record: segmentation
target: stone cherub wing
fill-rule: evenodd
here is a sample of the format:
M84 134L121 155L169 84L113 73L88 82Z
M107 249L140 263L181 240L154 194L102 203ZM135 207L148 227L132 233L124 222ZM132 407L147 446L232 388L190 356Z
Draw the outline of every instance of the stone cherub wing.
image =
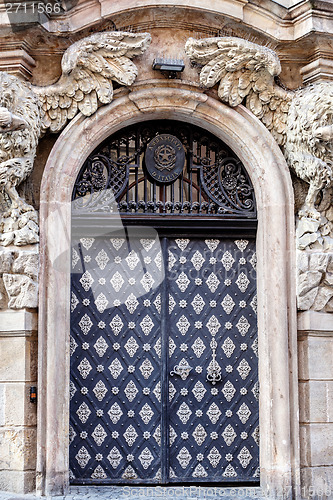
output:
M137 69L135 65L130 59L135 56L143 53L149 45L151 38L148 33L104 32L91 35L71 45L64 53L61 64L62 74L59 80L55 84L43 87L33 86L33 91L37 94L42 105L42 127L45 132L48 128L52 132L58 132L80 111L86 116L92 115L97 109L100 104L109 104L113 98L113 80L124 85L132 85L137 75Z
M209 88L220 82L218 89L218 95L221 100L233 107L241 103L246 99L246 105L254 115L258 117L270 131L280 145L285 144L286 124L292 93L275 84L275 78L281 71L279 58L273 50L236 37L218 37L198 40L189 37L185 47L186 52L190 59L203 66L200 75L200 82L203 87Z

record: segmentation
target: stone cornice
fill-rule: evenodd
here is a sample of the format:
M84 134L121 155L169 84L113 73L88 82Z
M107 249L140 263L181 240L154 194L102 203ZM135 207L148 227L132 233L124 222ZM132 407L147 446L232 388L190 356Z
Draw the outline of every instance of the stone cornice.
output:
M32 75L32 71L35 66L35 61L23 48L17 49L7 50L1 51L0 64L0 71L4 71L8 73L23 77L25 79L30 79Z
M272 0L214 0L210 2L203 0L136 0L119 1L110 0L83 0L78 2L76 6L64 14L60 15L54 14L50 16L45 14L33 20L33 24L40 25L43 30L60 35L66 33L73 33L94 25L102 19L113 18L126 14L154 9L155 19L152 26L159 22L159 10L167 8L192 10L212 14L240 22L255 30L269 36L278 42L284 40L296 40L309 34L314 31L318 33L333 33L333 6L332 2L302 0L298 2L285 1L284 4L290 4L290 7L286 7ZM4 10L4 6L0 6L0 25L10 27L11 20ZM184 18L179 18L180 23L184 24ZM140 30L139 25L135 24L135 30ZM24 20L22 15L22 24Z

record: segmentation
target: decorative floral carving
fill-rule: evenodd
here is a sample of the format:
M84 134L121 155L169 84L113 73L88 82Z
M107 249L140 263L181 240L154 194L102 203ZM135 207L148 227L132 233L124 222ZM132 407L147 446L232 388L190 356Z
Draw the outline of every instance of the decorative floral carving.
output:
M194 298L191 304L196 314L200 314L205 305L205 301L204 300L199 293Z
M145 379L148 379L152 373L154 369L154 368L149 359L147 357L142 363L139 368L142 374Z
M119 450L115 447L114 446L107 457L112 467L115 469L118 467L122 459L122 456Z
M187 467L192 457L190 453L185 446L179 452L176 458L179 462L181 467L184 469Z
M200 358L206 348L205 344L201 338L199 337L197 337L197 338L194 342L191 347L193 350L197 358Z
M125 395L130 402L132 402L135 398L138 392L138 390L133 380L130 380L128 384L126 386L124 390Z
M78 452L75 457L77 459L78 463L81 468L85 468L89 461L91 457L87 450L83 445Z
M228 293L224 298L221 304L224 310L227 314L230 314L232 311L234 307L235 303L232 298Z
M154 326L154 322L153 321L149 315L146 315L142 320L140 323L140 326L142 330L145 335L149 335L151 331Z
M153 410L151 408L147 402L142 408L139 413L140 416L145 424L147 425L150 421L154 414Z
M108 391L108 390L103 382L103 381L99 380L93 390L94 393L98 401L102 401Z
M103 443L107 435L107 434L101 424L98 424L95 428L93 432L92 431L92 436L97 445L97 446L101 446Z
M181 292L185 292L190 282L190 281L187 276L184 272L181 272L178 277L176 281L177 284Z
M216 404L217 403L212 403L206 412L212 424L216 424L218 421L221 415L221 412L219 408Z
M243 447L237 457L242 467L245 468L248 466L252 458L252 456L248 449L245 447Z
M135 429L132 425L130 425L123 434L124 437L129 447L133 446L133 445L136 440L138 436L138 434Z
M202 382L198 381L197 381L192 390L192 392L194 395L197 401L200 402L204 397L206 392L207 392Z
M200 446L203 444L207 436L207 433L204 428L201 424L198 424L193 433L192 434L197 444Z
M182 423L185 425L189 419L192 414L192 412L189 407L184 401L180 406L177 412L177 414Z
M232 426L229 424L224 430L222 433L222 436L227 446L231 446L237 436Z
M216 447L213 447L207 456L207 457L213 468L216 468L218 465L221 459L221 455L217 449Z
M142 466L145 470L148 469L154 457L153 456L149 449L147 447L145 448L144 448L140 455L138 457L140 461Z

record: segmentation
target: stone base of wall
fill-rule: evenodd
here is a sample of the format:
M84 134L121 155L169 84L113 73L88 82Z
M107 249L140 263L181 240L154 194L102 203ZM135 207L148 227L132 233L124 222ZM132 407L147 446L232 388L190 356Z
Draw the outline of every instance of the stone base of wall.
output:
M35 488L36 448L36 404L30 402L30 386L37 386L37 353L36 314L25 310L13 311L0 311L0 357L1 361L0 370L0 490L21 493L33 492Z
M298 356L299 378L300 428L301 476L302 498L307 499L312 498L316 500L328 500L333 498L333 314L308 311L299 314L298 321Z
M312 498L316 500L321 500L325 499L330 500L333 498L333 467L307 467L301 469L302 498L305 500Z

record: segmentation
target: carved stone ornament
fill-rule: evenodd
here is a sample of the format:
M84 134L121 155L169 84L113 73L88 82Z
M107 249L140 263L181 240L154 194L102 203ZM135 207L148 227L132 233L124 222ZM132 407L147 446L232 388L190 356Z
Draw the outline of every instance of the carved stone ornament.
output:
M189 38L184 48L190 59L203 66L200 73L200 83L207 89L219 82L218 95L221 100L233 107L245 101L245 105L268 129L282 148L289 167L295 172L297 176L310 185L303 206L299 212L299 218L311 218L319 220L321 216L315 205L319 192L330 187L333 183L333 150L331 144L333 133L332 105L333 101L333 84L329 82L316 83L295 91L286 90L275 83L275 78L282 72L278 55L270 49L237 37L222 37L197 40Z
M219 82L218 95L221 100L233 107L245 101L246 107L266 126L281 147L289 167L302 180L309 184L307 192L303 194L303 185L298 179L294 182L296 206L299 210L296 222L296 233L298 253L298 309L333 312L333 207L332 203L333 195L333 83L328 81L312 84L304 88L293 91L286 90L275 83L275 78L282 72L278 55L270 49L245 40L233 37L222 37L197 40L191 38L187 41L185 49L190 59L201 65L200 80L203 87L209 88Z
M150 44L151 38L147 33L138 34L123 32L104 32L91 35L71 45L64 53L61 64L62 75L56 84L44 87L34 86L4 72L0 72L0 246L12 245L21 246L38 242L38 213L18 195L17 186L29 176L33 168L34 159L39 138L47 131L58 132L79 112L86 116L90 116L102 105L110 103L113 98L113 88L112 81L129 86L133 84L137 75L137 68L130 59L143 53Z

